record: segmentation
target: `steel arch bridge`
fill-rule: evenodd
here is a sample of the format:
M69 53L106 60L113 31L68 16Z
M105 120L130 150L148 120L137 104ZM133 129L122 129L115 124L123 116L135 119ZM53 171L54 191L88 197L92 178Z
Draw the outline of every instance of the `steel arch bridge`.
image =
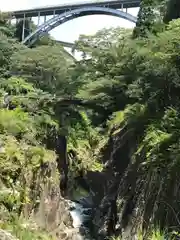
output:
M53 29L62 24L70 20L83 16L98 14L101 14L115 16L124 19L128 20L134 23L136 22L136 17L135 17L130 14L129 13L114 9L102 7L84 7L86 8L82 8L68 11L58 15L54 16L50 19L41 25L33 32L26 37L22 42L27 45L30 46L34 44L38 39Z
M127 9L130 8L139 7L141 0L81 0L81 2L77 2L73 1L73 3L63 3L59 5L45 6L30 9L18 10L11 12L6 13L9 17L11 19L15 18L17 20L21 18L23 22L22 35L22 42L27 45L31 46L37 39L50 31L56 27L70 20L83 16L97 14L102 14L114 16L128 20L132 22L136 22L136 17L133 16L127 13ZM25 39L25 20L33 18L33 17L37 17L38 23L37 29L31 33ZM67 47L72 47L73 43L67 43L62 41L58 41L63 45ZM40 18L44 16L44 23L40 26ZM51 19L47 21L46 16L51 16Z

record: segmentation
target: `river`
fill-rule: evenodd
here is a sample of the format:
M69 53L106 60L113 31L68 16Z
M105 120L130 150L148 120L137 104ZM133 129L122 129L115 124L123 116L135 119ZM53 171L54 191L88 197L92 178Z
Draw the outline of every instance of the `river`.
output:
M92 225L92 221L93 207L92 197L90 193L88 196L79 198L78 200L70 200L68 201L70 214L72 218L73 222L73 227L80 230L81 233L85 240L89 239L89 237L86 237L90 235L90 226Z

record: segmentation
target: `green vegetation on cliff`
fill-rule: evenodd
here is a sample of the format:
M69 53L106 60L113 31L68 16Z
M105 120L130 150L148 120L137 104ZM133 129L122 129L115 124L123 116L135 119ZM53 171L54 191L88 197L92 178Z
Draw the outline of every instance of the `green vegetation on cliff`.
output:
M41 210L42 202L54 196L58 197L59 185L61 188L62 194L71 191L74 183L73 179L87 170L93 168L97 170L102 168L100 163L96 163L96 159L95 149L102 137L98 134L98 129L93 128L87 114L82 106L85 103L73 101L78 90L79 86L72 78L77 74L74 70L74 60L64 50L61 46L53 44L48 45L44 43L37 47L32 49L27 48L18 42L13 36L17 34L15 27L11 25L1 15L0 42L0 160L0 227L11 231L17 238L24 239L40 239L38 233L38 229L30 231L31 227L29 225L29 234L27 229L23 227L21 218L27 218L23 221L29 221L32 216L36 217ZM69 151L71 152L77 161L70 159ZM15 221L19 217L21 221ZM41 223L46 220L42 218Z

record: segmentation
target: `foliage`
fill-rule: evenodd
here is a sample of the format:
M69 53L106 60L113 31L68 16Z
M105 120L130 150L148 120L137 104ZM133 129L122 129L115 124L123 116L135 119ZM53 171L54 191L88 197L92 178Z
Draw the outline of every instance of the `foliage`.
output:
M119 41L123 41L127 36L130 36L131 32L131 30L124 29L120 28L112 28L110 29L103 29L99 31L94 35L90 36L82 35L80 35L79 39L75 43L75 47L74 45L73 51L77 50L81 52L82 53L82 57L85 59L91 56L91 54L94 55L99 55L99 50L101 49L102 52L107 51L109 52L109 48L116 46L119 42Z
M53 239L48 233L43 231L40 229L38 229L36 225L31 223L27 222L27 220L21 218L19 219L13 217L7 222L0 223L0 228L12 233L12 235L16 237L21 240L27 239L28 240L38 240L36 239L43 240L53 240Z
M149 235L149 239L162 239L161 229L167 228L167 232L171 231L172 226L179 226L179 218L178 214L180 198L179 189L180 164L179 160L180 138L180 104L180 82L179 62L180 20L172 21L164 28L163 17L165 9L165 1L145 0L141 2L137 24L132 35L132 30L118 29L105 29L92 36L81 36L75 45L75 50L82 51L82 59L79 63L72 60L58 44L53 44L49 36L32 49L23 46L12 37L14 33L20 41L22 30L22 22L19 22L15 32L14 27L7 23L4 17L0 20L0 138L1 142L0 151L0 186L1 196L0 201L7 210L20 215L25 204L33 199L35 206L37 202L42 183L47 180L49 175L44 177L44 167L58 160L58 168L68 168L67 174L72 181L80 172L105 170L101 162L103 151L111 139L115 146L111 147L109 163L114 165L111 172L115 175L119 172L116 191L117 201L123 202L118 214L123 216L119 220L124 229L129 223L128 207L132 205L131 214L136 213L137 222L133 226L136 230L143 229L143 235L147 235L152 225L156 230ZM176 14L169 4L167 13L171 16L167 22ZM27 233L22 231L16 226L18 237L24 237ZM66 144L62 151L62 138ZM175 232L179 232L179 227L173 227ZM25 235L19 236L20 231ZM35 236L30 235L31 240Z
M7 14L5 13L0 12L0 32L5 35L12 38L14 35L14 33L15 29L13 25L12 26L8 20L9 18L10 17L8 13Z
M126 207L132 200L139 209L136 214L139 218L143 217L142 228L148 228L151 223L154 223L157 227L160 223L160 227L179 225L179 219L176 213L179 208L179 195L177 191L178 187L179 167L179 141L180 137L179 132L179 64L178 58L179 52L178 44L179 40L178 34L180 23L179 20L170 23L166 31L161 32L156 36L151 35L147 40L140 39L134 40L133 53L130 60L127 56L127 61L125 67L135 75L133 81L127 81L127 89L126 93L129 98L134 100L134 104L126 105L126 108L114 114L110 128L114 124L119 125L119 132L115 132L116 136L124 133L120 142L124 143L130 130L133 130L129 138L134 139L133 150L134 154L132 154L126 173L121 180L119 192L119 199L124 199L125 196L128 199L122 212L128 211ZM134 180L129 180L134 173ZM127 193L129 186L131 190ZM123 219L127 219L124 214ZM165 220L162 216L166 216Z
M0 155L1 161L0 179L1 187L0 185L1 196L0 203L6 210L18 215L22 213L25 205L31 201L32 207L37 204L37 202L41 189L41 184L47 181L49 177L43 177L43 166L50 166L57 159L54 148L47 149L46 144L49 137L49 128L52 128L57 125L54 119L54 112L51 104L47 108L48 102L52 102L53 96L48 93L36 88L35 86L24 79L16 76L11 77L12 71L10 71L12 63L12 55L22 51L27 51L26 47L20 44L10 36L5 36L4 33L0 32L1 43L0 50L1 55L0 70L0 104Z
M139 10L137 22L133 32L133 38L142 37L146 37L150 34L149 33L157 34L155 33L162 31L163 27L163 19L165 11L166 1L167 0L142 0L140 4L140 10Z
M14 52L15 52L19 49L24 48L23 46L17 44L17 43L13 38L9 38L0 31L0 76L9 76L10 59Z
M77 76L79 82L81 77L83 84L77 96L87 100L90 99L104 107L106 110L106 114L102 120L101 125L108 119L107 125L110 130L110 134L114 134L115 139L119 137L119 145L124 147L124 151L131 152L131 159L120 181L118 194L120 199L127 199L121 209L124 214L122 218L128 225L128 218L126 213L130 204L134 204L132 211L137 207L137 219L142 219L142 228L147 229L151 223L162 228L164 227L179 226L179 219L177 214L179 207L178 179L180 175L179 168L179 142L180 138L179 131L179 43L179 29L180 24L179 20L170 22L166 29L153 29L156 24L152 18L147 19L151 22L146 25L144 19L141 24L143 28L142 35L144 38L131 39L126 35L125 40L114 45L106 45L102 40L101 45L94 46L97 36L87 38L83 37L85 51L88 55L88 59L84 58L82 62L81 71L81 76ZM148 2L149 8L144 9L153 13L152 3ZM138 220L138 226L133 226L138 228L141 224ZM81 46L83 46L82 39L80 39ZM92 119L96 117L91 114ZM155 238L154 234L151 238Z
M153 230L149 232L147 237L145 238L148 240L163 240L167 239L167 238L171 240L175 240L178 235L179 237L178 233L173 233L173 232L169 234L168 235L166 230L162 231L158 229L154 228ZM136 237L137 240L142 240L144 239L143 235L144 234L140 232L142 231L139 231ZM123 238L117 237L111 237L110 240L120 240Z
M11 70L13 74L18 75L23 77L34 84L37 88L41 88L42 90L50 92L54 94L72 94L68 88L69 84L68 83L69 80L68 75L68 68L72 62L71 63L70 59L65 58L64 54L62 50L59 46L40 46L33 49L25 49L12 56L11 62L12 62L11 66Z
M73 162L71 163L75 165L75 167L73 171L75 170L75 175L77 170L81 170L85 171L90 170L98 171L102 171L102 165L99 160L100 156L100 149L102 148L106 141L106 136L103 136L99 129L95 128L93 128L90 120L85 112L80 112L81 120L81 121L77 123L75 121L75 125L72 125L72 127L69 132L69 145L68 143L69 150L73 150L75 153L78 161L74 163Z
M29 49L23 46L10 37L1 33L1 54L2 60L0 66L2 69L2 73L0 77L0 131L1 146L0 151L1 164L0 179L1 203L7 211L21 215L25 206L31 202L31 208L37 207L39 198L43 191L42 184L51 180L51 164L56 163L58 151L57 138L63 136L69 135L69 144L71 151L75 146L71 136L76 133L78 141L78 147L81 152L77 151L78 155L78 161L81 161L81 169L95 168L95 170L103 169L101 164L96 162L94 155L95 148L98 144L101 138L83 113L79 114L79 110L75 105L75 110L70 106L61 104L61 100L74 96L77 92L79 85L74 81L73 76L75 72L72 59L64 51L59 45L51 44L40 45L37 48ZM34 237L34 235L26 236L28 232L24 232L15 226L16 235L23 233L22 237ZM84 146L87 150L89 159L87 164L82 153ZM21 25L15 34L20 34ZM72 173L76 167L72 164ZM87 137L87 139L84 144L83 139ZM91 163L90 157L94 157ZM78 134L74 131L78 129Z
M25 20L26 21L22 20L17 21L16 23L14 35L20 42L23 40L22 37L26 38L32 31L36 29L36 27L34 23L30 20L29 19L25 19ZM24 21L24 33L23 32L23 21ZM25 35L24 36L22 35L24 34Z

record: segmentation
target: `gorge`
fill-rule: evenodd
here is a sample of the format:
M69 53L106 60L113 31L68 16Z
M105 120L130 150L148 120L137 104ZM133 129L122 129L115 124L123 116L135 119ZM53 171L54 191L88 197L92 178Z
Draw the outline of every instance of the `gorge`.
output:
M21 20L15 25L11 24L1 12L0 19L0 239L13 240L102 240L145 240L178 239L180 235L180 220L179 216L180 200L179 185L180 167L180 90L180 50L179 46L180 38L179 1L175 0L142 0L135 29L114 28L101 30L92 36L80 36L74 48L83 54L81 60L77 61L65 52L62 46L48 35L38 41L33 47L29 48L18 41L22 30ZM34 23L29 20L28 26L33 29Z

